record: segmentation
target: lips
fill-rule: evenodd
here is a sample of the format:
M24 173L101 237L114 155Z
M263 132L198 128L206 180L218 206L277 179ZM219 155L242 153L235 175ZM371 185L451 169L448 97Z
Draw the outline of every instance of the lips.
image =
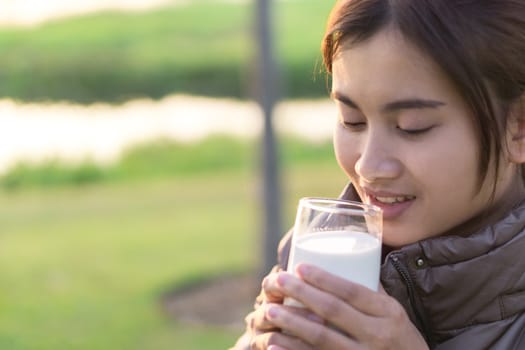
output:
M412 195L407 195L396 193L382 191L380 192L372 191L364 189L367 201L371 204L375 205L379 207L383 210L383 220L392 220L397 218L401 216L413 204L417 197Z
M415 197L413 196L394 196L390 197L386 196L377 196L373 198L379 202L385 204L389 204L400 203L415 199Z

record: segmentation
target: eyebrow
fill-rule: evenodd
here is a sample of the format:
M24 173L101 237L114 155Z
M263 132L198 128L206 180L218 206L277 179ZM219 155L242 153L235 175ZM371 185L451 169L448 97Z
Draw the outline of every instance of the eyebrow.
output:
M417 98L408 98L386 103L381 109L383 113L393 112L406 109L424 109L426 108L435 109L447 104L441 101L425 99ZM331 99L337 100L350 107L356 109L360 109L358 105L348 97L341 94L337 92L331 92Z

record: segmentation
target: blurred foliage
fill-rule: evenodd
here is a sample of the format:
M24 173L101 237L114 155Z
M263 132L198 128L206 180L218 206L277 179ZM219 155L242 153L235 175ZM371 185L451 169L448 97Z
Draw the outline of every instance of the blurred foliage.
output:
M91 162L86 162L76 166L68 165L54 159L35 165L25 163L21 163L17 165L1 177L0 183L3 188L10 189L14 189L25 186L43 186L41 187L56 186L66 184L70 184L79 185L96 182L103 180L106 176L103 169Z
M140 13L107 12L48 22L34 28L0 28L0 96L27 101L50 100L68 100L83 103L99 101L120 102L139 97L159 98L177 92L212 96L251 97L251 84L254 60L253 26L255 13L250 2L222 2L201 0L178 6L173 6ZM290 0L274 2L274 28L283 94L287 97L326 96L326 84L323 75L315 76L320 57L319 48L327 15L333 2L324 0Z
M88 160L79 164L72 164L54 159L35 164L21 163L15 166L0 177L0 186L8 190L14 190L27 187L48 187L84 185L101 182L111 182L178 177L187 177L202 174L236 170L248 172L257 166L258 148L255 140L244 140L223 136L213 136L194 144L186 144L164 139L134 146L128 149L116 163L106 166L98 165ZM280 158L283 164L295 164L327 162L335 163L331 141L320 143L312 143L298 138L284 137L281 143L281 153Z

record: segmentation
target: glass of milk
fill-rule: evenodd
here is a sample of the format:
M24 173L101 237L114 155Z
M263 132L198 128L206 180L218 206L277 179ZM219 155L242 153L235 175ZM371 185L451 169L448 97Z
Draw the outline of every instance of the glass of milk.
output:
M357 202L336 199L320 198L302 198L299 203L292 239L290 254L287 270L293 273L298 264L302 262L315 265L333 274L365 286L377 292L379 284L382 232L382 210L378 207ZM302 306L294 300L286 300L284 304Z

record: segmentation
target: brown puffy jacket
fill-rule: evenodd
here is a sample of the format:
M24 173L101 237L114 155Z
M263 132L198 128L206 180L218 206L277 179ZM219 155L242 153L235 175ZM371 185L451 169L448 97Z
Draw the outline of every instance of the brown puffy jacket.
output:
M408 245L387 254L381 268L381 282L386 292L402 304L412 321L425 337L431 349L442 350L478 350L485 349L512 350L525 349L525 202L524 201L501 220L485 228L467 236L450 236L435 237ZM281 241L279 249L279 266L286 267L290 241L290 232ZM342 196L348 199L357 199L353 190L350 186Z

